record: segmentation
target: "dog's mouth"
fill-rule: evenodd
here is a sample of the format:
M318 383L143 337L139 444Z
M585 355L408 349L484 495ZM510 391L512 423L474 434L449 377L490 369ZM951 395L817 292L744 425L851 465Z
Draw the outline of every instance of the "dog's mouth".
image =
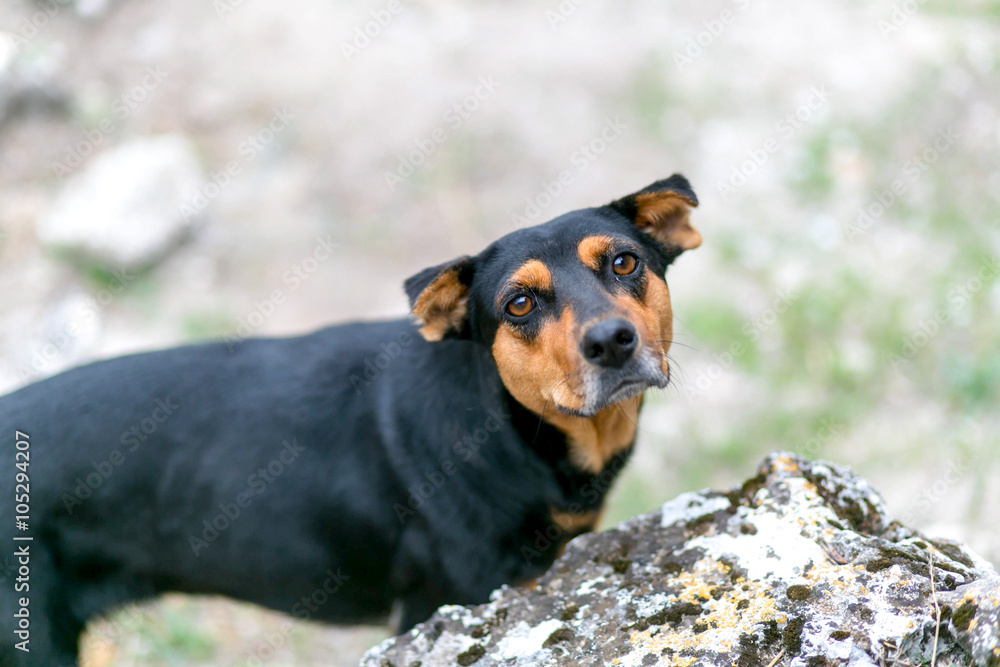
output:
M608 405L626 400L642 393L653 386L651 382L643 380L626 380L619 384L604 401Z
M556 404L556 408L562 413L570 416L589 418L614 405L635 397L652 388L665 388L670 382L669 373L664 373L657 364L637 364L633 367L613 372L606 371L591 378L586 382L585 395L581 408L574 409Z

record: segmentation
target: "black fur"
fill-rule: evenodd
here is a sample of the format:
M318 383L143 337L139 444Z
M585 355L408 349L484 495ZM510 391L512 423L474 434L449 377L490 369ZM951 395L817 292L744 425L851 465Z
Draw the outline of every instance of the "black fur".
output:
M299 337L197 345L118 358L71 370L0 398L0 497L3 503L0 605L0 665L74 665L79 634L90 617L165 591L218 594L246 600L302 618L337 623L376 622L386 618L395 602L401 605L401 630L425 619L441 604L481 604L498 585L531 581L546 570L567 538L551 521L551 508L577 513L599 508L628 451L615 458L599 476L579 470L570 463L565 435L513 400L501 381L489 347L502 316L494 302L497 288L526 257L543 257L550 265L573 264L577 239L592 233L617 234L643 247L642 259L662 274L670 260L669 253L632 225L627 207L610 206L569 213L547 224L509 234L479 254L426 270L405 283L412 301L445 269L458 265L460 280L471 286L468 318L455 339L426 343L409 320L337 326ZM30 435L31 531L30 591L15 593L11 564L14 430ZM31 597L31 653L14 650L14 615L19 597ZM663 182L694 198L687 181L677 176ZM583 286L564 298L587 301L595 288Z

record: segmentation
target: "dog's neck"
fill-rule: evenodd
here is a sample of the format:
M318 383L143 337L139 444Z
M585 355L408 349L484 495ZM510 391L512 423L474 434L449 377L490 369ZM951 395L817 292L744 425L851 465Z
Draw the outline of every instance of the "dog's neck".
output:
M510 393L505 391L513 423L527 444L560 471L573 477L592 478L602 474L619 459L627 459L636 436L638 414L644 398L640 395L608 407L592 417L578 417L555 412L540 415L521 404Z
M639 395L608 407L591 417L572 416L555 412L541 417L566 435L571 462L580 469L597 475L605 469L612 458L632 445L636 436L638 415L642 404L643 396Z

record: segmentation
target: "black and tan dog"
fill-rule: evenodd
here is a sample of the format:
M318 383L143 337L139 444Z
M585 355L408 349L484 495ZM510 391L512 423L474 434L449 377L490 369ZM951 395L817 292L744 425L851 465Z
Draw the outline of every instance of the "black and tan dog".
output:
M2 532L5 554L15 547L28 549L30 573L16 590L19 564L8 561L0 601L0 657L5 665L74 665L79 635L88 619L125 603L168 591L227 595L309 619L339 623L378 622L398 604L401 630L425 619L442 603L482 603L500 584L526 584L546 570L568 539L593 528L610 483L632 449L643 391L668 385L673 313L664 273L677 255L702 243L688 216L698 201L685 178L677 174L608 205L570 213L542 225L510 233L481 252L421 272L405 283L417 323L407 320L338 326L301 337L199 345L114 359L63 373L0 398ZM14 465L28 461L30 521L26 532L18 532L10 512L15 496ZM30 455L15 459L14 432Z

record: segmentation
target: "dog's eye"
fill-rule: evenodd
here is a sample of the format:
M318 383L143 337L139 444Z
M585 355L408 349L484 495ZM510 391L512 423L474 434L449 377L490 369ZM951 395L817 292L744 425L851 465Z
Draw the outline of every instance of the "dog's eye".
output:
M628 253L623 253L614 258L613 265L613 270L615 274L623 276L631 274L636 270L638 263L638 259L634 254Z
M506 307L506 311L511 315L517 317L523 317L530 313L534 307L534 301L531 297L524 295L520 295L509 301Z

